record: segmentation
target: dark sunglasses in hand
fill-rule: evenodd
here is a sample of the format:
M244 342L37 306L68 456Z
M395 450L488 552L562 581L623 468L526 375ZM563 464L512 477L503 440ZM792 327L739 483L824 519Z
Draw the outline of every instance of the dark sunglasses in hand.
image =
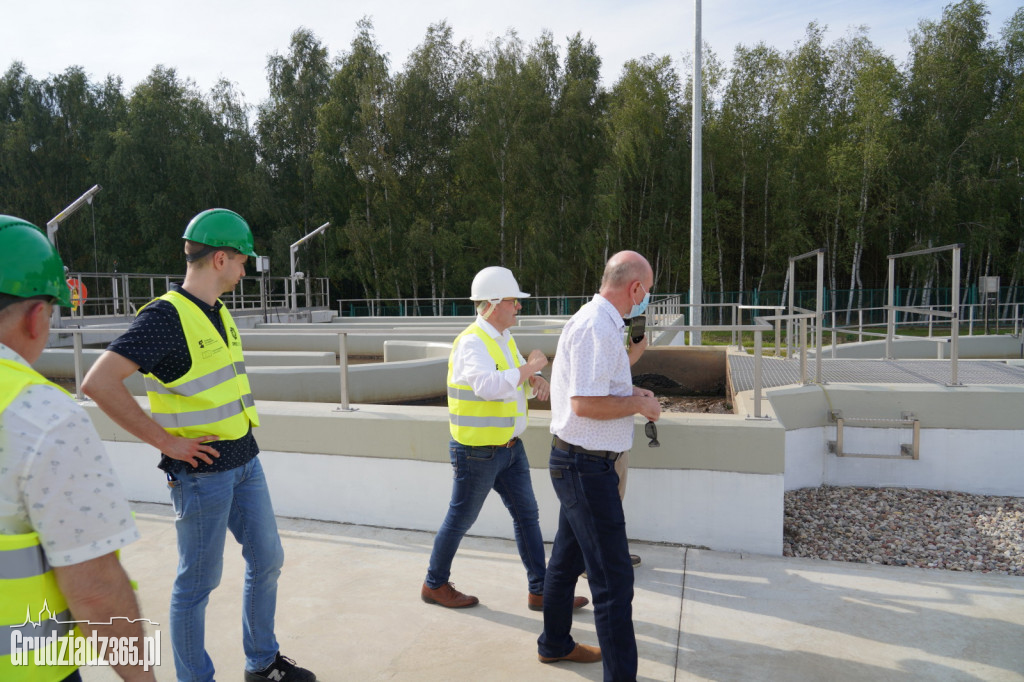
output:
M645 434L650 440L649 447L660 447L660 443L658 440L657 429L656 424L652 421L648 421L645 426L644 430Z

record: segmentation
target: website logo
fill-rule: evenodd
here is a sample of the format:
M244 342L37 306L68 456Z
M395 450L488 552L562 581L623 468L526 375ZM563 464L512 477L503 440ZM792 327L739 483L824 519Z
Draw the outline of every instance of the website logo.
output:
M116 620L129 623L144 622L156 627L160 624L144 618L132 619L124 617L113 617L107 622L68 620L69 610L54 615L46 601L34 621L28 606L23 624L9 625L10 633L7 652L3 652L4 642L0 641L0 654L9 654L12 666L24 666L32 664L39 666L141 666L147 671L152 667L161 665L160 630L155 630L152 635L121 637L98 635L94 632L87 636L77 635L72 631L79 625L113 625Z

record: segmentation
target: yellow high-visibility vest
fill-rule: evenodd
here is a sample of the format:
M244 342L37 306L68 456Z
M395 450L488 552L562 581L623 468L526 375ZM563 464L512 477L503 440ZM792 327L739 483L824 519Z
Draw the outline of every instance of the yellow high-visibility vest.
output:
M472 334L482 339L499 372L520 366L509 362L496 341L474 322L456 337L449 360L447 378L450 433L454 440L465 445L478 446L502 445L513 438L516 418L523 415L518 408L518 392L524 392L524 384L517 387L517 395L506 401L486 401L475 394L471 386L453 383L452 377L454 353L463 337ZM514 340L510 335L509 346L514 363L518 361L518 350Z
M20 639L14 631L19 629L21 636L34 638L48 636L55 632L60 637L72 631L72 626L64 623L73 620L64 597L59 590L54 572L47 561L36 532L0 536L0 680L19 682L50 682L64 679L75 670L77 666L35 666L35 652L18 649L23 664L13 665L11 646ZM20 363L8 360L0 360L0 412L5 412L26 386L41 384L56 386L36 371Z
M30 385L50 385L65 393L70 398L71 394L58 385L50 381L30 367L19 362L6 359L0 359L0 412L4 411L24 389Z
M226 343L204 312L182 294L171 290L159 298L173 304L179 315L191 358L191 367L187 373L174 381L165 384L150 373L144 376L153 419L171 434L183 437L214 435L224 440L235 440L244 436L251 426L260 426L245 368L239 332L226 308L221 304L220 316L230 343Z

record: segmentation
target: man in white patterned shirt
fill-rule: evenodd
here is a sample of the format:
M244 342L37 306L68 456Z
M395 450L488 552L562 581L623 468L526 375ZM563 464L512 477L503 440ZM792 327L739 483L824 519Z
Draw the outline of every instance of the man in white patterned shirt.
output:
M91 631L107 637L143 637L136 597L115 551L140 537L118 480L99 437L87 414L66 392L31 369L48 341L51 310L58 303L69 306L70 296L59 255L40 230L26 221L0 214L0 577L1 626L16 626L22 623L27 609L36 622L44 605L55 617L41 624L61 635L65 621L112 622L107 626L79 625L87 636ZM14 667L8 627L0 628L0 679L81 680L75 665ZM114 666L115 671L125 680L154 680L154 674L140 666ZM40 635L42 629L25 635Z
M538 658L546 663L564 660L583 662L603 661L605 682L636 680L638 657L632 621L633 574L615 463L632 445L635 414L657 421L662 409L651 391L634 387L629 366L647 347L646 337L627 351L624 343L625 327L623 319L643 313L653 285L653 271L645 258L634 251L615 253L606 265L600 291L567 322L560 336L552 369L550 429L553 435L549 471L560 506L559 523L547 570L544 591L544 630L538 640ZM595 622L600 648L575 643L571 635L573 590L582 571L588 575L594 606Z

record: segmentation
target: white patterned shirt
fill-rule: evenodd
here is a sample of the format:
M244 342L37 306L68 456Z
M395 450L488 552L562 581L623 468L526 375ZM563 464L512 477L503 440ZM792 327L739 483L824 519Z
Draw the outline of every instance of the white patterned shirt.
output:
M583 306L566 324L559 339L552 367L550 431L566 442L590 450L626 451L632 447L634 424L633 415L609 420L598 420L577 416L571 409L571 397L621 396L626 397L634 394L628 354L624 343L625 325L617 309L607 299L596 293L592 300Z
M527 424L527 405L525 391L517 391L520 375L518 367L526 363L520 353L514 358L510 347L511 333L508 329L500 333L479 314L476 319L476 324L496 342L512 369L501 371L495 368L495 364L484 342L474 334L468 334L462 337L452 354L452 383L470 386L478 397L488 401L505 401L515 396L517 400L517 414L513 437L518 437L524 432Z
M113 469L100 437L84 409L57 388L47 385L31 385L23 390L0 416L0 534L18 534L36 531L51 566L62 567L77 564L106 555L138 539L139 535L119 480ZM29 365L17 352L0 342L0 358Z

